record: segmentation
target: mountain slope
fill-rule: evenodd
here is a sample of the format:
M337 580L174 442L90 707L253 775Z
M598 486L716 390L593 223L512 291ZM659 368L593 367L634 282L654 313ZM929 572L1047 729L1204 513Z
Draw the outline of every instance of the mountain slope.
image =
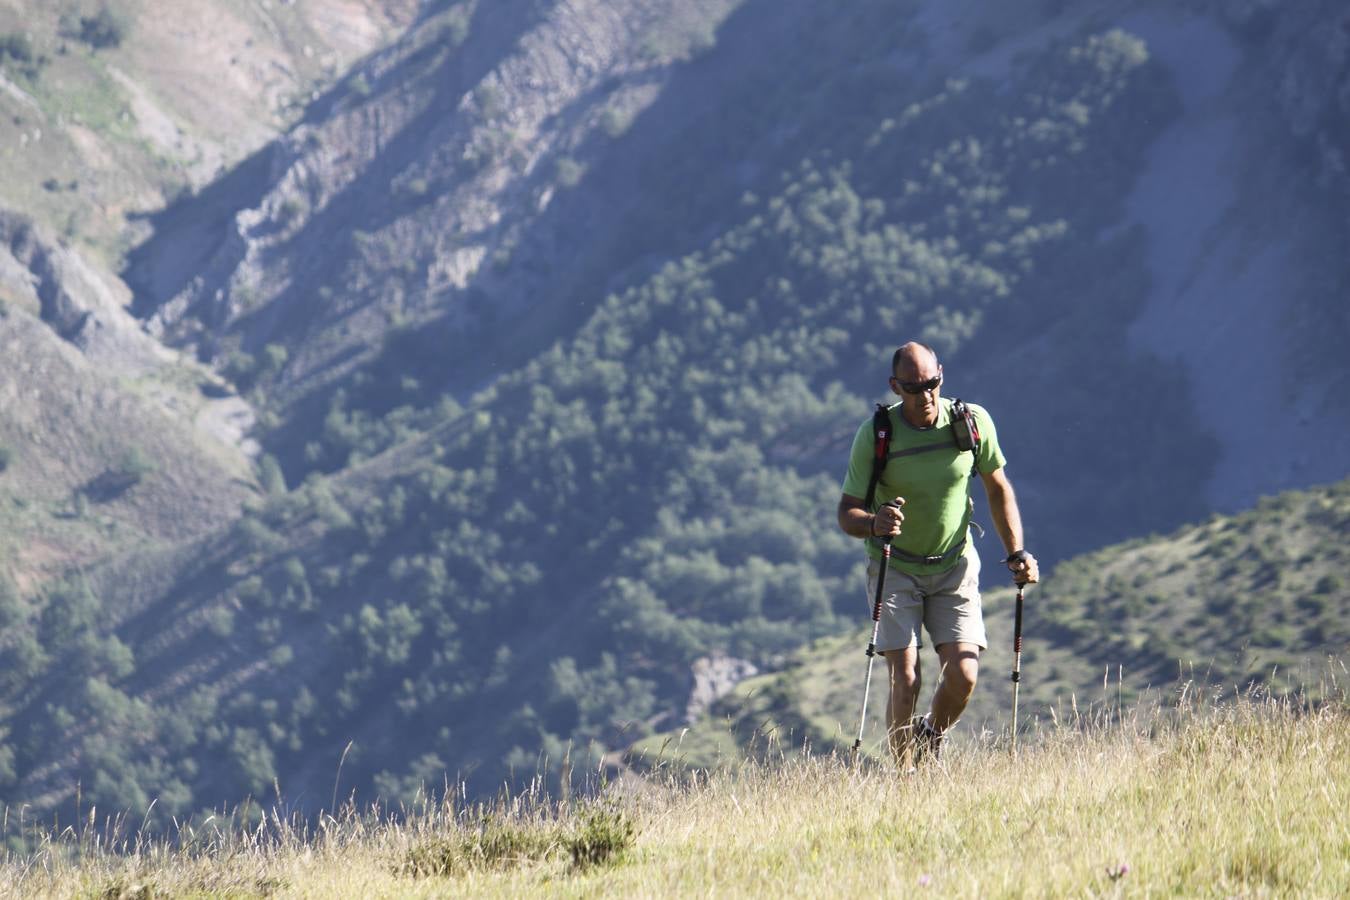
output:
M1223 80L1168 50L1173 35L1220 21L1244 68L1292 65L1285 49L1198 3L1174 20L1159 7L1109 2L999 5L867 1L846 8L752 0L744 2L441 4L307 107L302 125L156 216L124 269L149 332L218 370L211 391L258 410L259 476L271 496L214 530L110 556L12 599L0 786L7 798L57 809L83 799L181 817L280 785L307 812L329 800L335 768L357 794L404 798L453 769L477 793L574 752L594 759L681 719L701 657L729 658L731 670L772 669L805 641L837 633L856 617L856 550L832 522L846 443L878 397L893 344L914 335L935 344L946 362L947 389L993 411L1036 551L1047 567L1087 549L1206 517L1215 475L1246 447L1198 412L1193 365L1220 367L1240 384L1277 379L1230 363L1253 347L1217 347L1184 359L1141 338L1141 315L1159 322L1156 252L1177 209L1150 178L1162 143L1193 138L1188 75ZM1271 178L1307 179L1329 156L1298 167L1312 133L1271 128L1274 86L1251 92L1253 127L1279 147ZM1286 285L1331 342L1344 323L1333 297ZM1311 223L1343 214L1344 197L1291 189L1282 197ZM1314 354L1297 370L1314 386L1346 374L1340 356ZM49 303L48 326L78 336L88 320ZM1300 271L1333 284L1346 260L1331 254ZM37 278L26 242L10 242L19 280ZM1299 328L1282 321L1268 338L1282 359ZM1240 183L1242 215L1277 196ZM1200 259L1201 276L1226 264L1224 254ZM41 319L45 302L36 290L22 302ZM1263 469L1235 488L1261 490Z
M252 462L239 433L253 421L249 406L229 392L213 373L150 340L125 311L118 284L105 278L76 251L62 246L30 221L0 212L0 345L8 364L0 368L0 518L0 576L36 593L43 582L146 542L170 542L216 529L236 518L244 501L258 492Z
M141 292L152 326L172 342L224 362L234 350L254 355L272 341L290 349L287 366L269 381L269 394L283 403L303 397L378 355L392 324L430 330L451 354L465 352L487 318L519 325L525 313L548 314L541 293L568 294L577 264L593 254L574 227L577 220L615 218L626 204L598 192L574 191L590 156L611 156L608 148L671 77L671 63L702 44L735 4L729 0L546 4L520 1L503 4L456 3L424 19L398 42L313 105L304 125L267 150L269 163L228 218L189 201L162 214L154 238L132 255L128 276ZM203 262L188 273L176 261L186 254ZM460 372L460 391L482 379Z
M987 315L1045 314L1035 283L1060 267L1130 265L1134 243L1071 240L1078 228L1095 235L1148 140L1147 121L1166 118L1171 99L1140 42L1113 30L1028 58L1009 97L991 82L950 83L835 137L849 146L848 161L803 161L770 196L738 204L738 221L689 254L598 305L580 330L462 407L446 402L393 424L338 407L325 420L324 438L348 442L348 469L278 500L194 549L169 589L99 576L98 594L119 616L91 634L71 628L50 669L13 692L16 794L56 797L75 771L105 806L168 795L163 814L279 780L298 795L321 797L335 752L356 739L343 771L360 789L404 796L424 773L453 767L484 791L543 752L561 762L568 741L614 747L632 728L651 729L683 708L690 662L715 648L765 667L805 639L838 630L853 549L830 522L844 442L868 404L853 361L860 352L885 360L874 329L911 321L932 342L956 353ZM131 648L135 666L71 675L61 659L93 636ZM357 455L371 425L392 426L393 448L364 462ZM56 742L78 747L69 764L50 765L41 749ZM1152 488L1181 510L1186 484L1167 479ZM1110 335L1122 322L1084 313L1076 320ZM1154 448L1171 452L1180 430Z
M1344 373L1326 363L1350 328L1350 311L1337 299L1345 282L1346 217L1320 197L1350 198L1344 126L1350 96L1345 79L1350 55L1350 19L1311 6L1254 22L1235 9L1225 10L1237 29L1225 30L1223 21L1176 15L1174 11L1138 12L1125 20L1172 73L1182 101L1182 115L1157 141L1128 202L1129 219L1147 232L1147 267L1152 283L1147 304L1130 329L1131 344L1177 362L1186 374L1196 417L1218 440L1220 449L1205 493L1212 509L1229 512L1251 505L1260 495L1340 477L1350 452L1350 401ZM1280 428L1252 428L1253 414L1278 417ZM1289 130L1301 141L1272 143L1269 136Z
M103 4L39 4L5 0L0 9L0 290L6 357L11 362L1 374L0 485L5 501L1 574L37 596L44 585L141 544L180 541L232 522L246 499L257 495L253 409L219 375L152 339L129 313L134 295L112 271L122 253L147 229L138 214L207 183L300 116L294 93L313 90L415 17L415 3L323 2L251 4L205 0L171 13L135 0Z
M416 0L308 0L279 3L240 3L229 0L201 0L169 10L144 0L59 4L6 0L0 4L0 154L7 171L0 183L0 207L23 211L46 228L80 244L110 267L145 232L136 230L136 215L160 207L170 196L205 185L294 122L307 96L411 21L418 11Z
M1198 491L1188 507L1142 506L1125 519L1105 515L1103 541L1174 526L1204 511L1251 503L1259 493L1336 478L1349 431L1334 346L1350 329L1335 290L1347 275L1339 238L1347 192L1320 194L1315 183L1337 184L1335 86L1344 47L1311 38L1305 22L1339 22L1329 4L1271 24L1252 11L1196 2L1183 11L1100 1L988 12L976 5L864 4L841 16L803 4L680 4L549 6L511 16L457 3L425 21L313 108L308 123L198 201L179 204L157 219L156 237L134 252L128 272L153 327L176 345L193 347L273 407L264 441L295 483L311 470L333 471L350 457L342 442L316 438L329 414L373 422L359 439L362 456L389 445L394 429L374 423L397 409L405 422L449 394L460 402L581 325L606 293L630 286L739 219L741 196L773 194L776 179L812 153L830 152L857 165L856 142L896 107L923 100L944 77L1006 80L1017 61L1110 22L1138 37L1172 93L1173 109L1150 120L1147 156L1103 164L1103 183L1073 197L1064 184L1043 181L1037 201L1064 208L1076 244L1097 233L1130 249L1071 264L1048 258L1019 287L1038 314L964 322L973 340L956 360L991 406L1021 404L1028 395L1059 398L1064 435L1013 434L1032 449L1018 465L1031 502L1047 494L1064 459L1092 459L1115 408L1142 394L1164 395L1137 437L1178 428L1202 433L1177 440ZM1277 433L1248 434L1246 409L1275 407L1296 381L1299 397L1290 446L1328 445L1332 452L1280 451ZM1082 520L1101 493L1121 490L1106 477L1069 506L1048 506L1042 520ZM1224 364L1231 353L1241 359L1249 387L1234 393ZM1074 540L1079 528L1047 535L1055 545ZM1109 362L1091 358L1103 344L1115 348Z

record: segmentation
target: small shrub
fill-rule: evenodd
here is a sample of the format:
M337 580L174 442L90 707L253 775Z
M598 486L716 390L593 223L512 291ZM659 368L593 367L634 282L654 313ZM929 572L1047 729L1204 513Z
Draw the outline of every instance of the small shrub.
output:
M1315 594L1320 595L1333 595L1345 592L1345 582L1343 578L1337 574L1333 573L1329 573L1321 577L1317 582L1314 589ZM0 470L3 470L3 465L0 464ZM0 458L0 463L4 460Z
M88 502L103 503L115 500L158 470L157 463L138 447L132 447L125 451L117 461L103 472L80 487L73 498L75 505L72 515L78 518L84 515Z
M498 817L488 818L456 835L437 838L409 850L405 869L415 875L445 877L478 868L504 868L533 860L543 860L558 844L553 830L540 826L514 822Z
M480 109L485 120L496 119L505 112L505 97L501 88L494 84L481 84L474 92L474 97Z
M265 453L258 462L258 473L259 481L265 493L270 496L280 496L285 494L288 490L282 468L274 456Z
M0 472L6 471L13 461L14 457L14 451L9 447L4 445L0 445Z
M573 188L579 183L585 172L585 166L572 157L563 157L558 160L556 170L559 183L566 188Z
M441 877L457 875L473 869L502 869L532 861L542 861L559 850L567 853L574 868L585 869L617 862L632 845L637 832L635 823L624 811L596 805L572 820L551 823L520 821L501 816L484 816L478 823L449 836L440 836L411 848L404 862L403 870L415 875Z
M291 225L305 215L307 211L307 204L298 197L288 197L281 204L277 213L277 220L283 226Z
M238 520L233 528L233 536L246 552L266 554L274 553L286 545L285 539L259 519L246 514Z
M0 571L0 628L9 629L26 619L27 615L26 607L15 584L4 573Z
M613 139L620 137L631 127L633 120L632 114L610 106L600 116L600 126L607 136Z
M142 450L138 447L130 447L120 458L115 468L114 472L132 484L138 483L146 477L157 471L157 464Z
M237 351L230 354L221 367L221 372L223 376L243 389L252 384L256 376L257 362L252 355L242 351Z
M421 199L428 193L430 186L426 178L416 177L407 180L402 186L401 192L407 199Z
M636 836L636 824L626 813L618 809L594 807L585 814L580 831L563 841L571 856L574 867L584 869L619 861L633 843Z
M263 348L262 372L265 377L270 377L280 372L288 360L288 350L282 344L270 343Z
M208 611L205 615L206 628L217 638L227 638L234 632L234 613L224 606L217 606Z
M0 58L8 58L19 64L31 64L35 58L31 42L27 35L22 33L9 33L0 36Z
M127 35L128 27L126 19L122 16L113 12L106 4L91 16L81 17L78 38L95 49L106 49L119 47Z
M1299 596L1295 600L1295 607L1299 610L1312 616L1316 616L1326 610L1332 604L1329 597L1319 594Z
M442 30L442 35L446 42L453 48L458 48L467 38L471 27L470 13L466 7L456 7L447 13L445 25Z

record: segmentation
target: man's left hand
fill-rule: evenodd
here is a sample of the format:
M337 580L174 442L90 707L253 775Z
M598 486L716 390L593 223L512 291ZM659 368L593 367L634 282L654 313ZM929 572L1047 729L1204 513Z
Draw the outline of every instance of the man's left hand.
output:
M1034 556L1025 550L1021 550L1010 555L1005 562L1012 573L1016 584L1021 585L1036 583L1039 581L1039 571L1037 562Z

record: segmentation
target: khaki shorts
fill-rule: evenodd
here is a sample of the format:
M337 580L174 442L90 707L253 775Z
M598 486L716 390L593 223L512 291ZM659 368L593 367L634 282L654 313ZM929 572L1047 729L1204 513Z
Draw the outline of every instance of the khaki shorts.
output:
M978 580L981 564L976 548L968 545L958 563L946 572L925 576L914 576L891 567L886 573L880 623L876 647L879 652L924 646L920 629L926 629L934 646L957 642L974 644L983 650L987 645ZM876 596L876 581L881 562L874 560L869 563L867 605L869 616Z

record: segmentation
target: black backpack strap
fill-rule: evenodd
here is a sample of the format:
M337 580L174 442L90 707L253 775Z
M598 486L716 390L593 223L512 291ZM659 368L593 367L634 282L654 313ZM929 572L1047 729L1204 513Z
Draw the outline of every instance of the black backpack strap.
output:
M887 463L892 432L892 426L888 407L882 404L877 404L873 419L873 426L875 446L872 470L865 498L865 509L872 510L875 497L876 488Z

